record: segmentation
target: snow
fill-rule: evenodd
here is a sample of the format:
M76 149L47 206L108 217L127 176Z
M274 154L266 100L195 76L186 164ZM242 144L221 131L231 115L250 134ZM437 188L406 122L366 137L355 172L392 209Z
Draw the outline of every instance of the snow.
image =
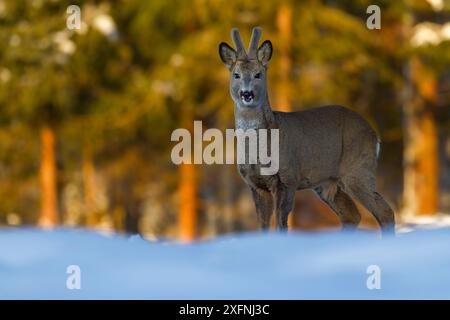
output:
M422 229L437 229L446 227L450 227L450 215L442 213L437 213L432 215L426 216L422 216L402 217L402 223L397 226L397 232L403 233L410 232Z
M213 299L346 299L350 298L357 299L450 299L450 228L431 230L420 230L381 239L376 233L361 231L352 234L336 231L310 232L233 234L190 244L182 244L172 241L147 241L139 237L127 237L119 235L102 235L91 231L76 229L60 229L49 231L34 229L15 228L11 229L0 229L0 299ZM70 265L80 266L81 289L68 289L65 284L69 276L66 272ZM367 271L372 264L380 268L381 289L369 290L366 283L370 275Z

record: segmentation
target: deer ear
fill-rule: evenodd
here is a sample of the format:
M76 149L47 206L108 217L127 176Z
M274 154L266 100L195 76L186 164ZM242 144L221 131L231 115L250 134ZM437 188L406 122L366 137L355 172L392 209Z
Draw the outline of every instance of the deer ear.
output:
M237 52L227 44L223 42L219 44L219 54L222 60L230 70L236 61L237 59Z
M273 50L272 45L272 44L269 40L265 40L259 48L258 47L257 56L258 60L265 66L267 66L268 63L271 58Z

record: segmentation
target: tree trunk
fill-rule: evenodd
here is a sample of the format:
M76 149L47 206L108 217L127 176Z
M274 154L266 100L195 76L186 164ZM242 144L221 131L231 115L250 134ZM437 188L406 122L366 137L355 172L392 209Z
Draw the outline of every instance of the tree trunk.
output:
M197 188L196 169L194 164L180 164L180 197L179 226L180 238L184 241L189 242L195 239L197 230L196 231L197 217Z
M278 53L280 57L278 71L278 81L276 95L276 108L281 111L288 112L292 110L292 106L290 96L292 65L291 51L292 33L292 7L288 1L283 1L278 10L276 19L276 23L279 35Z
M291 4L287 1L283 1L278 9L276 19L276 25L278 30L279 36L278 52L280 57L278 69L276 92L276 109L280 111L287 112L292 111L292 107L290 91L291 85L292 62L291 53L292 31L292 9ZM294 214L292 211L288 218L288 225L289 229L295 228L295 221Z
M90 227L94 227L99 223L98 218L96 204L96 190L95 173L95 169L92 152L92 148L89 142L85 142L83 147L82 170L83 181L84 191L84 203L86 219L86 224Z
M55 153L55 132L53 127L49 125L45 125L40 129L41 147L40 181L41 185L41 212L38 221L38 225L49 228L53 227L54 225L58 223L58 216L57 185L57 173Z
M438 213L438 196L439 192L438 181L439 174L438 143L438 139L435 120L433 112L429 110L423 114L421 124L423 139L422 151L419 156L418 163L418 193L419 198L418 215L432 215Z
M435 75L423 65L418 57L412 57L405 69L405 75L406 81L403 106L404 126L404 173L403 216L410 217L420 215L434 215L438 210L438 138L434 114L432 108L436 102L436 82Z

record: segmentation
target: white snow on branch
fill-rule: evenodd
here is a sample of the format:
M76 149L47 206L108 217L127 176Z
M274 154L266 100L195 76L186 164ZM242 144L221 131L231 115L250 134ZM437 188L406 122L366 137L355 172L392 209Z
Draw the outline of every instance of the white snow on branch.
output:
M426 0L431 6L434 11L441 11L444 7L444 0Z
M442 25L434 23L428 22L424 22L418 24L414 26L413 33L411 40L411 44L415 47L430 45L437 45L444 41L450 40L450 22L446 23Z
M109 38L113 39L117 37L117 28L115 23L113 19L110 15L104 14L100 14L93 19L93 24L94 28L98 30L101 33Z

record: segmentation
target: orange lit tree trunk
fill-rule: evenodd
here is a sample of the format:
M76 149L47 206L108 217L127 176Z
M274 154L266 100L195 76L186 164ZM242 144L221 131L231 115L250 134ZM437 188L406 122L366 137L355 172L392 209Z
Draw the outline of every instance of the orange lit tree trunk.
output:
M179 167L179 201L178 224L179 238L185 242L189 242L195 239L198 233L197 226L197 217L198 203L197 192L198 186L197 173L197 169L194 164L181 164ZM181 123L183 127L189 130L192 138L194 137L193 126L194 116L195 114L193 105L185 105L182 110L182 119ZM187 19L184 28L185 33L188 34L195 32L197 26L195 17L192 16ZM192 151L196 152L199 150L194 150ZM191 15L194 12L190 12Z
M292 61L291 54L292 30L292 7L288 1L283 1L280 5L277 14L276 21L279 37L278 51L280 56L279 65L277 70L278 74L278 82L276 90L276 106L278 110L287 112L292 110L291 98L291 94L290 90L291 86Z
M85 142L83 149L82 167L82 171L84 190L84 199L86 219L86 224L91 227L95 227L98 223L98 220L96 204L96 190L95 173L95 169L92 152L92 148L89 142Z
M194 164L180 164L180 203L179 220L180 236L182 240L188 242L196 238L197 210L197 184L196 169Z
M43 227L52 227L58 223L58 216L57 185L57 173L55 151L55 132L53 127L49 125L43 125L40 130L41 146L40 182L41 186L41 212L39 217L38 224Z
M432 109L436 102L436 81L435 74L424 66L418 57L412 57L406 68L407 87L405 100L403 105L404 127L404 182L403 205L403 213L406 217L435 214L438 210L438 137L433 110Z
M292 30L292 7L289 1L283 1L280 5L277 12L276 21L277 30L279 35L278 51L280 56L279 65L277 69L277 77L278 79L276 89L276 109L282 111L287 112L292 111L291 94L290 90L291 86L292 61L291 54ZM289 216L288 223L289 228L295 228L295 221L293 212Z
M179 214L178 218L179 228L179 235L182 241L189 242L195 239L197 235L197 214L198 206L197 191L198 187L197 172L196 164L181 164L179 167ZM184 127L188 129L191 133L192 138L194 137L193 128L193 110L187 106L183 111ZM193 152L199 152L195 148L193 148Z

